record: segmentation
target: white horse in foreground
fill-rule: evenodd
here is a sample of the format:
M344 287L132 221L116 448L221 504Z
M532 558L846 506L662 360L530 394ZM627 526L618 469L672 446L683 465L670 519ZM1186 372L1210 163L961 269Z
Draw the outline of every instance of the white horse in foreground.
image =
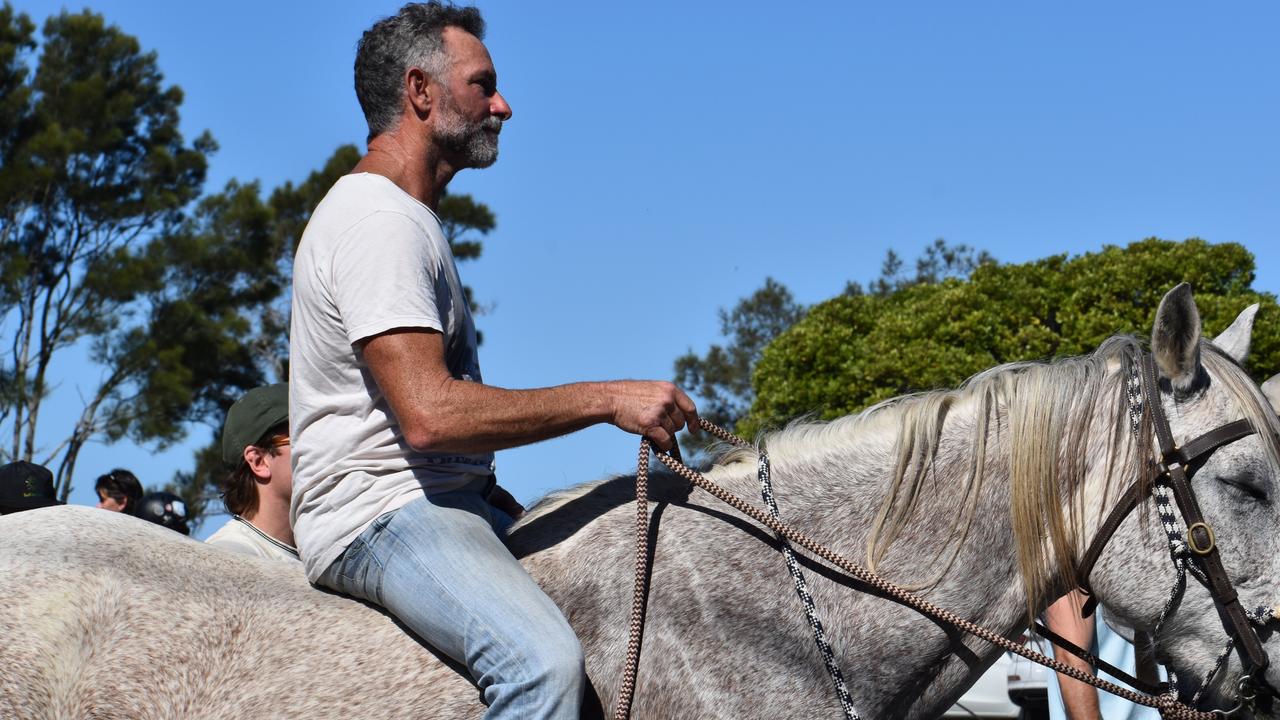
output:
M0 718L82 718L477 718L485 711L473 683L375 608L310 587L299 570L227 553L119 514L62 506L0 517ZM1088 357L992 368L957 389L907 397L832 423L799 425L764 437L783 519L849 558L867 558L885 578L919 587L924 598L1011 637L1026 626L1026 616L1073 584L1072 569L1112 503L1151 458L1153 449L1129 433L1126 372L1141 349L1133 339L1114 338ZM648 621L633 715L637 718L836 718L841 714L772 534L680 480L653 477L654 555ZM1228 573L1248 608L1280 599L1280 425L1264 397L1237 365L1248 351L1253 307L1212 343L1203 342L1191 293L1175 289L1159 307L1153 342L1162 376L1186 390L1161 394L1176 439L1188 438L1243 416L1259 433L1220 449L1193 478L1204 514L1215 529ZM565 613L582 640L592 681L606 708L613 704L625 651L632 582L633 478L615 478L544 498L516 527L508 544ZM806 560L811 587L858 712L865 718L925 718L938 716L994 661L1000 651L871 593L841 574ZM1092 574L1092 587L1110 616L1131 627L1152 631L1174 577L1163 532L1147 501L1120 526ZM1209 670L1226 639L1208 594L1195 581L1156 638L1156 656L1192 685ZM707 476L745 498L757 494L754 452L729 453ZM1226 708L1240 668L1234 656L1209 690L1209 701ZM1280 663L1280 641L1264 632L1265 646ZM1280 686L1274 664L1265 679Z

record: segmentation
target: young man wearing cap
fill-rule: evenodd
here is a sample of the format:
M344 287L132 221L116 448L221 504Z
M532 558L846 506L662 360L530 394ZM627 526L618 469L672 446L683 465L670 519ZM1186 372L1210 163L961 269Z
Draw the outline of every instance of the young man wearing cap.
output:
M223 461L234 468L220 485L225 503L233 518L205 541L210 544L236 552L263 558L298 563L298 556L289 519L291 480L287 382L250 390L230 408L224 426L222 444Z
M0 467L0 515L50 506L63 505L56 498L53 482L53 475L47 468L25 461L17 461Z

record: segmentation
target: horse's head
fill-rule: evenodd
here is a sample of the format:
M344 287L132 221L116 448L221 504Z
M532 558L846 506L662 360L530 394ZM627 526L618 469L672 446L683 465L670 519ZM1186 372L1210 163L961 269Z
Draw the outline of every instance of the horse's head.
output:
M1240 367L1248 353L1257 305L1245 310L1228 330L1210 342L1202 342L1199 314L1186 284L1169 291L1160 305L1151 339L1158 379L1158 396L1174 440L1178 445L1237 420L1246 419L1256 432L1228 443L1186 465L1195 499L1216 545L1226 577L1247 613L1280 605L1280 424L1267 397L1280 389L1280 381L1268 383L1266 396ZM1157 658L1176 672L1185 701L1209 679L1201 707L1232 708L1245 666L1237 650L1214 672L1229 640L1219 607L1203 583L1188 574L1185 592L1177 592L1177 571L1165 525L1159 517L1157 503L1148 500L1122 523L1100 557L1091 578L1093 589L1116 621L1154 634ZM1270 664L1262 674L1266 685L1280 689L1280 634L1272 632L1280 623L1255 618L1247 623L1257 629ZM1208 535L1203 528L1189 534L1183 514L1179 510L1179 500L1171 526L1192 548L1181 553L1191 567L1206 570ZM1159 441L1143 431L1138 452L1160 458ZM1258 703L1258 716L1280 717L1280 700ZM1142 422L1152 423L1149 408ZM1173 597L1163 623L1160 617Z

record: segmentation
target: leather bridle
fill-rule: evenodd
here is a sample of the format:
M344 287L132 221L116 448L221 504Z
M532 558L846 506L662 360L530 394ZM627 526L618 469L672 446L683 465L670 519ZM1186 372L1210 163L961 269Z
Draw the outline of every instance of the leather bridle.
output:
M1125 518L1132 512L1146 493L1156 494L1159 485L1164 484L1171 490L1186 529L1186 556L1200 572L1193 572L1210 593L1224 627L1242 661L1244 670L1240 690L1242 699L1257 690L1278 696L1263 677L1269 661L1261 640L1224 568L1213 529L1206 521L1200 509L1191 481L1194 474L1217 449L1258 432L1247 419L1228 423L1177 446L1161 402L1155 359L1151 354L1141 352L1136 360L1140 365L1142 410L1149 419L1159 450L1153 483L1142 477L1132 483L1100 526L1082 559L1079 576L1083 589L1089 594L1089 577L1104 548ZM1172 546L1180 534L1178 529L1167 528ZM1181 591L1181 574L1169 606ZM1086 608L1091 608L1097 601L1091 596Z

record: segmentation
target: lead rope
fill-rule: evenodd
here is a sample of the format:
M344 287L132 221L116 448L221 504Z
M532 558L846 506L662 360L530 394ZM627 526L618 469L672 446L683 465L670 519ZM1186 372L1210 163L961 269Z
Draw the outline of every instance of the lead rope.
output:
M957 628L1007 651L1136 704L1157 709L1163 718L1174 720L1213 720L1220 716L1184 705L1173 695L1153 696L1132 691L1034 651L914 595L820 544L726 490L667 454L657 453L656 458L679 476L786 539L888 597L929 617ZM636 478L637 513L635 586L627 653L614 716L615 720L626 720L630 717L643 631L648 584L647 574L649 521L647 492L650 445L646 438L640 444ZM744 440L700 417L702 429L727 442L748 446Z
M648 586L648 547L649 519L647 495L650 441L646 438L641 440L637 465L636 482L636 526L635 581L628 642L622 680L620 684L614 715L615 720L629 720L634 693L643 634Z

